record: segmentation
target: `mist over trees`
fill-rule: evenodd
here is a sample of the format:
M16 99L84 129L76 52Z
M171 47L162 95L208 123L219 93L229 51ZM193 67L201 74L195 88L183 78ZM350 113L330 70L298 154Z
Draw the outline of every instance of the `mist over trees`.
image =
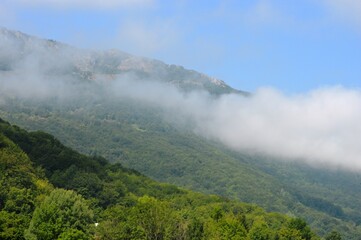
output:
M305 94L287 95L271 88L260 89L251 94L233 89L222 81L179 66L169 65L159 61L135 56L115 50L103 51L82 50L51 40L40 39L21 33L1 28L0 35L0 70L0 103L15 97L28 100L41 100L45 102L55 99L59 102L85 100L92 102L117 101L121 104L128 99L160 109L163 113L162 117L172 125L180 123L191 128L193 132L203 137L218 141L237 151L262 154L289 161L301 161L317 167L343 168L352 171L361 169L359 158L361 154L358 138L361 134L358 122L361 117L361 91L346 89L338 86L318 89Z

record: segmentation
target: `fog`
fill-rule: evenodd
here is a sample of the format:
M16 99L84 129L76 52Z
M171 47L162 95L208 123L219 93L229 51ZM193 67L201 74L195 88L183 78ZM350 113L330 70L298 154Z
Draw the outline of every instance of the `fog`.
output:
M250 153L263 154L286 161L301 161L319 167L338 167L351 170L361 170L361 91L356 89L347 89L340 86L327 87L314 90L307 93L288 95L271 88L261 88L247 97L235 94L216 96L201 91L185 92L168 83L148 80L135 80L132 74L123 74L111 80L100 76L94 84L101 89L97 94L103 94L107 97L121 101L126 98L144 102L162 108L165 113L165 119L171 122L180 122L188 124L195 133L206 138L218 141L235 150ZM75 75L63 74L69 65L71 52L59 54L63 57L55 59L39 51L32 52L23 56L9 69L0 70L0 106L6 101L5 96L15 96L25 98L32 98L45 99L51 97L70 99L86 94L86 83L80 83ZM12 52L7 48L7 56L18 56L18 48ZM55 74L51 74L54 69L60 70ZM3 64L6 57L2 56Z
M361 170L361 127L360 123L361 115L361 91L348 89L338 86L318 89L304 94L292 95L286 95L272 88L261 88L249 97L233 94L220 96L216 98L204 92L183 93L170 86L154 83L134 83L119 80L113 83L112 91L117 94L156 104L167 110L170 116L179 120L189 122L196 133L210 139L218 140L235 150L245 152L269 155L283 160L298 161L303 161L318 167L322 166L339 167L354 170Z

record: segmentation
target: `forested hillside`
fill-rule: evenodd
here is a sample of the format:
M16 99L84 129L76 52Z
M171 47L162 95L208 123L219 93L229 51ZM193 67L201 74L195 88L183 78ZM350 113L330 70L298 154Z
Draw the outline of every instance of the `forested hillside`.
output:
M3 105L3 114L6 118L30 129L43 129L56 135L64 142L82 152L87 154L104 156L114 162L119 162L124 166L133 168L155 179L210 194L218 194L226 197L260 205L270 211L281 212L306 219L318 233L324 235L333 229L337 229L350 239L357 239L361 233L360 226L360 218L361 194L359 186L360 175L336 170L325 170L315 169L306 165L282 162L262 156L243 154L231 151L217 142L206 141L180 126L177 127L162 119L160 110L138 102L125 101L121 102L86 102L57 103L50 100L46 104L41 101L22 101L18 98L15 104Z
M178 188L172 185L158 183L133 170L127 169L118 164L110 164L102 157L88 157L64 146L52 136L43 132L27 132L0 119L0 180L1 184L0 195L0 239L7 239L318 239L303 220L275 213L267 213L257 206L233 201L220 197L201 194ZM337 239L330 236L338 236L337 232L331 232L328 239Z

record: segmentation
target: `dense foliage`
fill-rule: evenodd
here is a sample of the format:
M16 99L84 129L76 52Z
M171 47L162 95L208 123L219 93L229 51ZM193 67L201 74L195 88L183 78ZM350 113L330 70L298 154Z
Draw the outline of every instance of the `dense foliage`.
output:
M32 217L29 227L26 231L25 234L26 239L65 239L69 238L69 235L76 235L78 239L89 239L91 236L89 230L89 226L93 221L93 213L88 204L82 196L72 191L61 189L54 189L40 204L34 211Z
M30 129L43 129L53 134L68 145L83 153L104 156L114 162L119 162L124 166L133 168L157 180L174 184L201 192L220 195L250 203L255 203L267 209L305 218L320 235L325 235L334 228L349 239L356 239L361 233L360 221L361 191L359 187L361 176L358 174L343 172L339 170L324 170L316 169L300 164L281 162L261 156L250 155L233 152L217 143L200 138L185 128L183 123L164 118L162 110L148 104L124 99L112 101L99 97L87 98L68 101L50 99L46 102L34 100L8 99L7 103L2 105L0 112L6 118ZM63 187L65 179L72 179L78 168L84 167L81 161L71 168L66 167L66 173L46 174ZM98 180L93 173L79 173L71 184L75 188L82 180L94 185ZM80 192L86 196L94 195L100 190L94 187L90 192ZM96 168L101 162L93 161L91 165ZM45 133L30 133L39 137ZM37 150L33 150L29 155L36 155ZM45 149L45 145L38 149ZM54 161L54 168L58 161ZM65 150L62 155L68 154Z
M32 163L24 152L17 146L0 132L0 239L21 239L25 230L30 223L31 215L35 208L36 202L43 198L43 195L48 193L51 188L47 181L38 170L34 168Z
M87 157L64 146L51 135L41 132L27 132L0 120L0 187L0 233L1 239L162 239L319 239L303 220L275 213L268 213L256 206L229 200L221 197L202 194L180 189L172 185L158 183L133 170L126 169L119 164L111 164L101 157Z

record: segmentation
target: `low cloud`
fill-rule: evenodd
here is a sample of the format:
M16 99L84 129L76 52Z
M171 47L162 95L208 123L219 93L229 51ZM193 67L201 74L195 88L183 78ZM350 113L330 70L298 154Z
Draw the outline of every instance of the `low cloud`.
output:
M43 99L56 97L64 99L72 99L89 95L93 98L99 95L100 99L110 97L114 100L121 101L125 98L136 100L161 108L165 118L171 122L190 126L194 132L206 138L219 141L237 151L268 155L287 161L302 161L317 166L339 167L351 170L361 171L361 90L349 89L338 86L319 89L303 94L289 96L271 88L260 89L248 97L235 94L231 94L215 97L204 91L185 92L168 83L145 80L141 80L130 73L111 77L102 75L98 77L98 81L89 84L92 78L82 81L74 70L74 66L81 66L82 69L91 71L91 55L76 51L72 48L58 45L52 46L52 41L46 41L41 44L34 40L29 40L27 36L14 32L17 41L15 45L4 37L0 45L0 58L7 59L0 61L0 102L5 103L4 95L14 95L19 97ZM18 49L23 41L30 41L31 48L27 52L25 47ZM87 89L93 92L87 93Z
M313 91L307 94L296 96L287 96L273 89L262 89L258 91L250 98L242 98L238 96L226 96L213 103L209 111L209 118L203 123L198 121L198 129L201 134L214 138L237 150L259 153L269 155L283 159L304 161L314 165L325 165L361 170L361 127L359 123L361 116L361 92L340 87L332 87Z
M205 92L181 93L174 88L160 83L130 83L119 79L112 88L120 96L126 96L162 107L167 110L172 119L176 118L181 121L189 123L197 134L210 139L217 140L237 151L266 155L287 161L301 161L316 166L340 167L351 170L361 170L361 127L359 123L361 118L361 92L357 90L346 89L342 87L333 87L318 89L302 95L288 96L272 88L260 89L250 97L245 97L237 95L225 95L217 99Z
M317 167L324 167L341 168L356 171L361 171L361 91L336 87L332 87L315 90L305 94L288 96L272 88L265 88L259 90L248 97L232 94L215 97L206 92L198 91L185 93L171 85L150 80L144 81L137 81L130 75L125 75L110 83L108 79L98 93L102 97L110 97L121 102L124 98L139 101L162 110L164 119L175 124L189 127L197 134L208 139L216 140L237 151L268 156L285 161L301 161ZM17 75L13 72L11 76L1 75L0 88L8 94L21 96L27 98L45 99L49 97L61 99L73 99L80 96L85 86L74 84L73 79L66 82L63 78L51 78L32 72L32 75L20 73ZM92 97L96 96L94 91Z

